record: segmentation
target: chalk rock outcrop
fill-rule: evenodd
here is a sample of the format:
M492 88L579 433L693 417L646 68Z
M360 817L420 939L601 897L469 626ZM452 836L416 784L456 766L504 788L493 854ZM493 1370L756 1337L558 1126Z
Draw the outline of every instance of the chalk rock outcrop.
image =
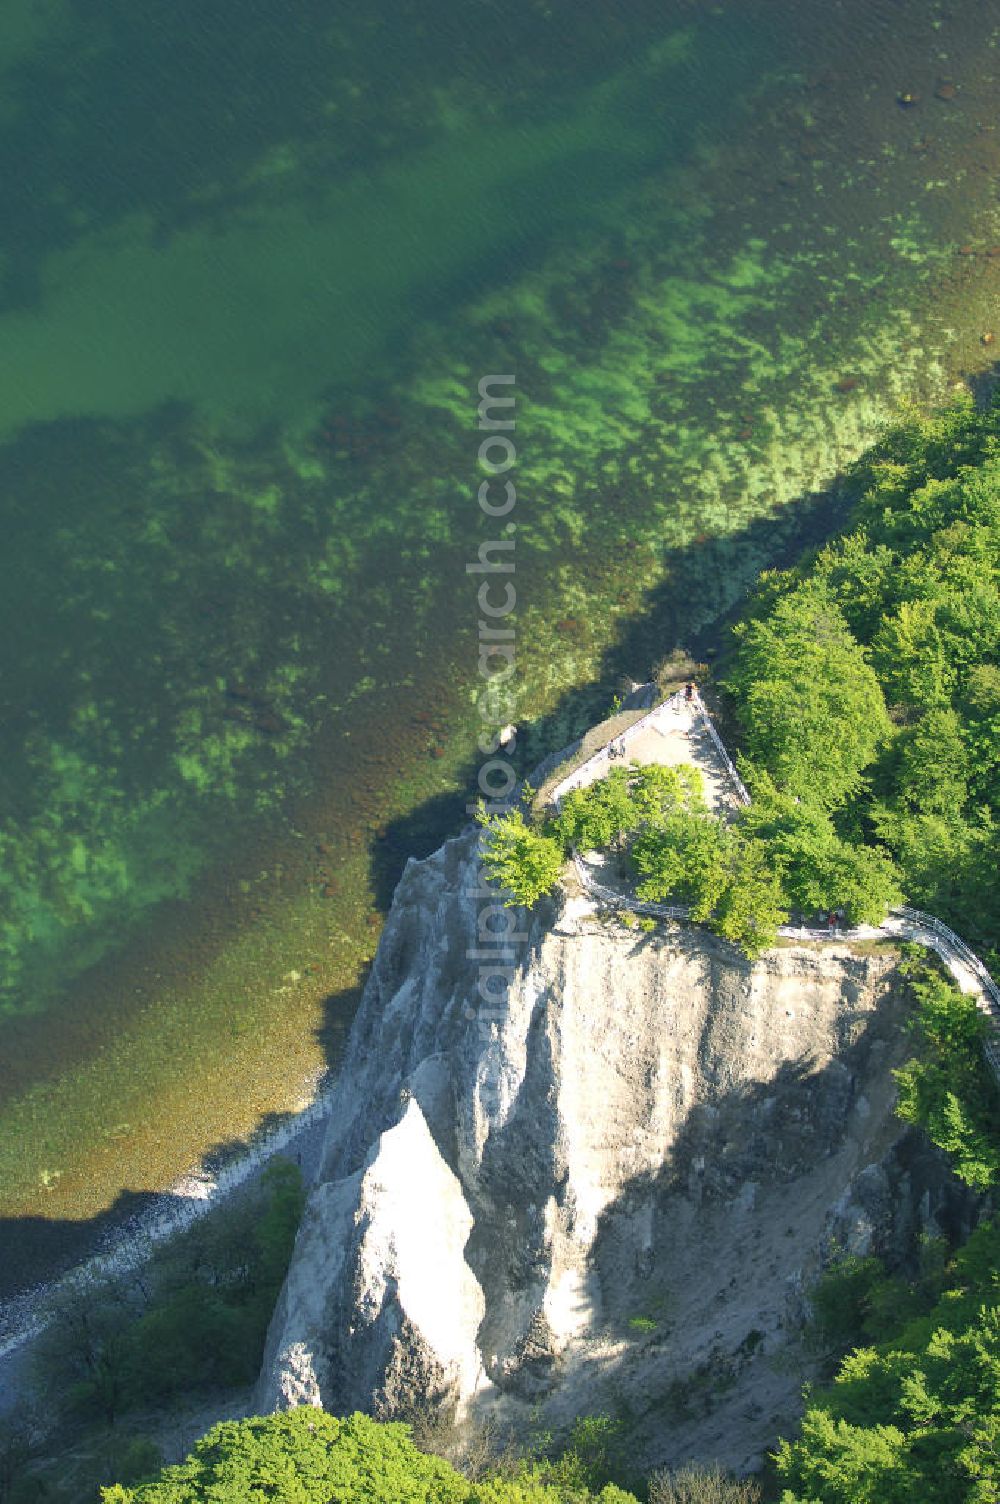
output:
M970 1218L971 1209L938 1156L894 1117L891 1067L908 1054L892 949L829 944L779 947L752 964L702 929L673 927L646 934L600 917L581 893L515 916L498 908L482 885L473 832L405 868L344 1059L321 1168L271 1330L257 1401L261 1409L306 1403L399 1416L438 1400L474 1417L491 1409L515 1425L533 1411L554 1427L580 1413L628 1408L637 1451L654 1463L692 1455L748 1466L797 1413L804 1368L787 1358L804 1311L803 1291L831 1244L902 1257L917 1235ZM492 932L509 921L516 930L503 949Z

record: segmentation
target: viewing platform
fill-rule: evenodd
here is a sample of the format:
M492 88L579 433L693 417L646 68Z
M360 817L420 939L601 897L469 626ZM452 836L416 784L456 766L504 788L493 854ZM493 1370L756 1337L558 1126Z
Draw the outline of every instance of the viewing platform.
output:
M558 783L550 793L551 801L557 805L568 792L585 787L606 776L613 768L630 764L671 766L694 765L702 775L704 797L710 809L717 815L731 815L749 802L749 796L730 759L696 688L692 685L689 690L681 689L608 741Z

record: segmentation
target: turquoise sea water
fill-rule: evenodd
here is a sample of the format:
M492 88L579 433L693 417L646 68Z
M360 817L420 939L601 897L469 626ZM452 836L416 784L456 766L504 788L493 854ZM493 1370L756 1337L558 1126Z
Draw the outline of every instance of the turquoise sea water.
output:
M993 105L1000 10L856 0L831 13L817 4L378 5L339 19L307 0L206 7L158 0L16 3L0 30L0 465L3 761L0 765L0 1214L70 1225L97 1213L121 1192L163 1185L195 1155L289 1104L334 1050L400 859L460 819L474 747L475 613L463 566L482 535L474 498L476 382L488 370L517 373L521 694L527 759L572 732L589 702L570 691L594 683L595 702L729 605L793 531L795 509L860 450L900 400L938 398L961 373L982 370L999 262Z

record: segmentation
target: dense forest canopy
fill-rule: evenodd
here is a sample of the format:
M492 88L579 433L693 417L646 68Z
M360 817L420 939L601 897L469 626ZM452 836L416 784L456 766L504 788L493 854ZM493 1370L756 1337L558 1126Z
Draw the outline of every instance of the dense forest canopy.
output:
M818 820L835 841L884 864L882 873L914 903L947 920L997 968L1000 900L995 878L1000 781L1000 406L979 413L969 399L934 419L915 418L894 430L855 468L861 496L848 530L795 569L768 574L736 633L737 647L727 681L744 731L747 772L756 800L747 820L779 842L796 821L800 837ZM840 1297L853 1281L853 1301L837 1300L841 1333L859 1344L845 1355L831 1387L811 1398L798 1438L781 1444L778 1455L785 1504L995 1504L1000 1489L1000 1230L987 1221L936 1280L887 1280L876 1262L840 1270ZM909 961L918 1054L898 1075L900 1113L925 1128L969 1186L989 1192L1000 1179L1000 1096L980 1050L984 1024L969 999L931 968Z
M912 420L895 429L857 465L853 479L862 493L849 529L796 569L766 574L737 632L737 649L726 679L741 721L754 802L783 812L784 830L792 816L788 801L795 800L803 835L822 810L837 841L892 858L892 876L910 903L938 914L992 960L997 959L1000 895L995 884L1000 768L1000 406L978 413L970 398L938 417Z

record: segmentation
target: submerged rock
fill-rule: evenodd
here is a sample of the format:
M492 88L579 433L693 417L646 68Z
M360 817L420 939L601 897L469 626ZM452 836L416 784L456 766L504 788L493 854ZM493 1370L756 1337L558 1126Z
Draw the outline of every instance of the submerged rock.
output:
M891 1068L909 1055L893 951L834 944L777 947L752 965L718 938L694 928L638 933L602 920L580 895L519 915L506 994L486 1004L476 990L492 949L472 831L403 872L348 1048L321 1168L272 1326L257 1400L262 1409L305 1403L405 1417L431 1401L467 1417L559 1426L578 1414L625 1409L632 1419L634 1456L651 1465L694 1456L747 1468L797 1414L809 1360L796 1348L809 1284L834 1245L904 1260L922 1231L954 1231L974 1210L939 1156L894 1117Z

